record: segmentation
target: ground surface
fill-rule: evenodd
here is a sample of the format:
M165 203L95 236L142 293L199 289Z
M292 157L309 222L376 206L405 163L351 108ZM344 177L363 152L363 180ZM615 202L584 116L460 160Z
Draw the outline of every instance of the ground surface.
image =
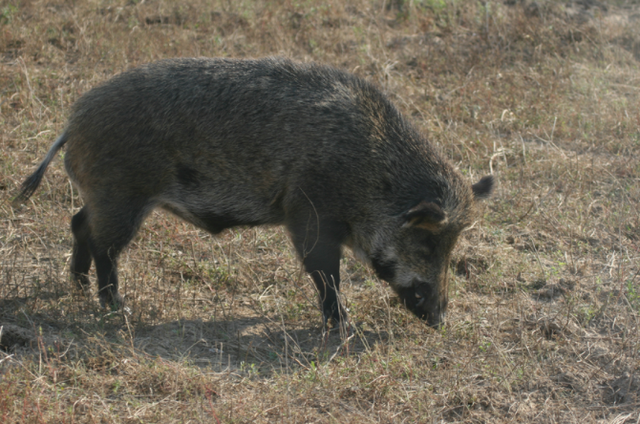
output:
M0 404L0 422L331 422L376 423L487 422L638 423L640 419L640 10L637 1L400 1L189 1L14 1L0 0ZM374 82L472 181L491 172L499 182L494 195L484 206L483 219L459 241L452 262L448 322L440 332L426 327L401 306L388 287L347 252L343 261L344 294L355 332L323 338L312 284L300 267L282 228L235 229L215 238L169 215L154 212L121 260L122 288L130 313L110 313L99 307L95 294L83 297L70 283L67 270L71 247L70 218L83 202L71 188L59 157L52 164L39 191L21 208L11 208L9 201L24 178L33 171L63 127L70 105L85 91L123 69L160 58L179 56L259 57L277 55L332 64Z

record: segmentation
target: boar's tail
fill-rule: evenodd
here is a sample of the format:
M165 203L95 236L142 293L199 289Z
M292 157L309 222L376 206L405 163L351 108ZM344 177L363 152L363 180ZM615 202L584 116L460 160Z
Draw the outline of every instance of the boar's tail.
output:
M48 166L55 156L58 151L68 140L67 134L65 131L54 143L48 152L45 158L40 165L37 170L24 181L21 186L20 193L13 199L12 204L15 206L20 204L27 200L33 194L40 184L46 170Z

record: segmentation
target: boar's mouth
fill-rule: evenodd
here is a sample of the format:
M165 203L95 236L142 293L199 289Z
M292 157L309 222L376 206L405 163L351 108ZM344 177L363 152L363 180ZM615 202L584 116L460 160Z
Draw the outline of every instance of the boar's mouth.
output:
M397 288L396 291L407 308L419 318L426 321L429 326L436 328L440 327L444 324L445 311L445 307L436 294L437 292L429 283L420 283L411 287L401 288Z
M397 264L395 261L383 260L374 256L372 260L373 267L380 278L390 283L392 287L400 297L407 308L419 318L427 322L428 325L435 328L441 327L444 322L445 311L446 307L446 299L443 303L438 297L438 291L434 289L431 284L420 282L416 282L409 287L398 287L394 282Z

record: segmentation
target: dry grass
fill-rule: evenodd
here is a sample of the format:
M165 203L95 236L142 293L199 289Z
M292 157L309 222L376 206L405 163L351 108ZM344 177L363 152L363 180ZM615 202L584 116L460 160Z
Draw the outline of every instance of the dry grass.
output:
M345 422L364 423L488 422L639 423L640 401L640 10L636 1L585 2L478 2L470 0L278 1L55 0L0 0L0 329L0 422ZM122 258L120 270L130 313L109 313L99 308L95 297L82 297L69 282L67 270L71 244L69 218L82 202L69 184L59 159L53 163L40 189L25 208L13 210L7 202L62 129L70 105L83 92L121 70L166 56L282 56L333 64L375 82L473 180L491 170L500 182L495 195L487 204L483 222L466 234L454 253L449 320L442 332L429 329L399 305L385 284L348 254L343 262L344 296L357 330L347 338L335 333L323 340L313 286L302 272L282 229L238 229L214 238L168 215L155 213Z

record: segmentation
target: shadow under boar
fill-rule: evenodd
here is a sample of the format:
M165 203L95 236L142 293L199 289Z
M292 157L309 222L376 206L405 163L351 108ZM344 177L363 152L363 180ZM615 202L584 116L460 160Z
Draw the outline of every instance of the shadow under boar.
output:
M345 316L339 299L341 247L346 245L371 264L381 279L388 281L409 310L433 327L442 324L447 306L447 271L450 254L461 231L476 219L476 200L490 195L494 180L486 176L473 186L414 129L380 91L371 84L348 73L330 67L275 58L252 60L186 58L160 61L129 70L84 94L74 105L64 132L54 143L41 165L23 184L15 202L25 201L36 190L50 161L64 144L68 144L64 159L66 170L81 194L85 205L70 221L74 239L70 275L83 289L89 286L88 270L95 261L101 304L117 308L123 303L118 291L117 256L135 235L145 217L158 206L215 235L229 227L284 224L290 233L295 248L319 292L324 321L340 322Z

